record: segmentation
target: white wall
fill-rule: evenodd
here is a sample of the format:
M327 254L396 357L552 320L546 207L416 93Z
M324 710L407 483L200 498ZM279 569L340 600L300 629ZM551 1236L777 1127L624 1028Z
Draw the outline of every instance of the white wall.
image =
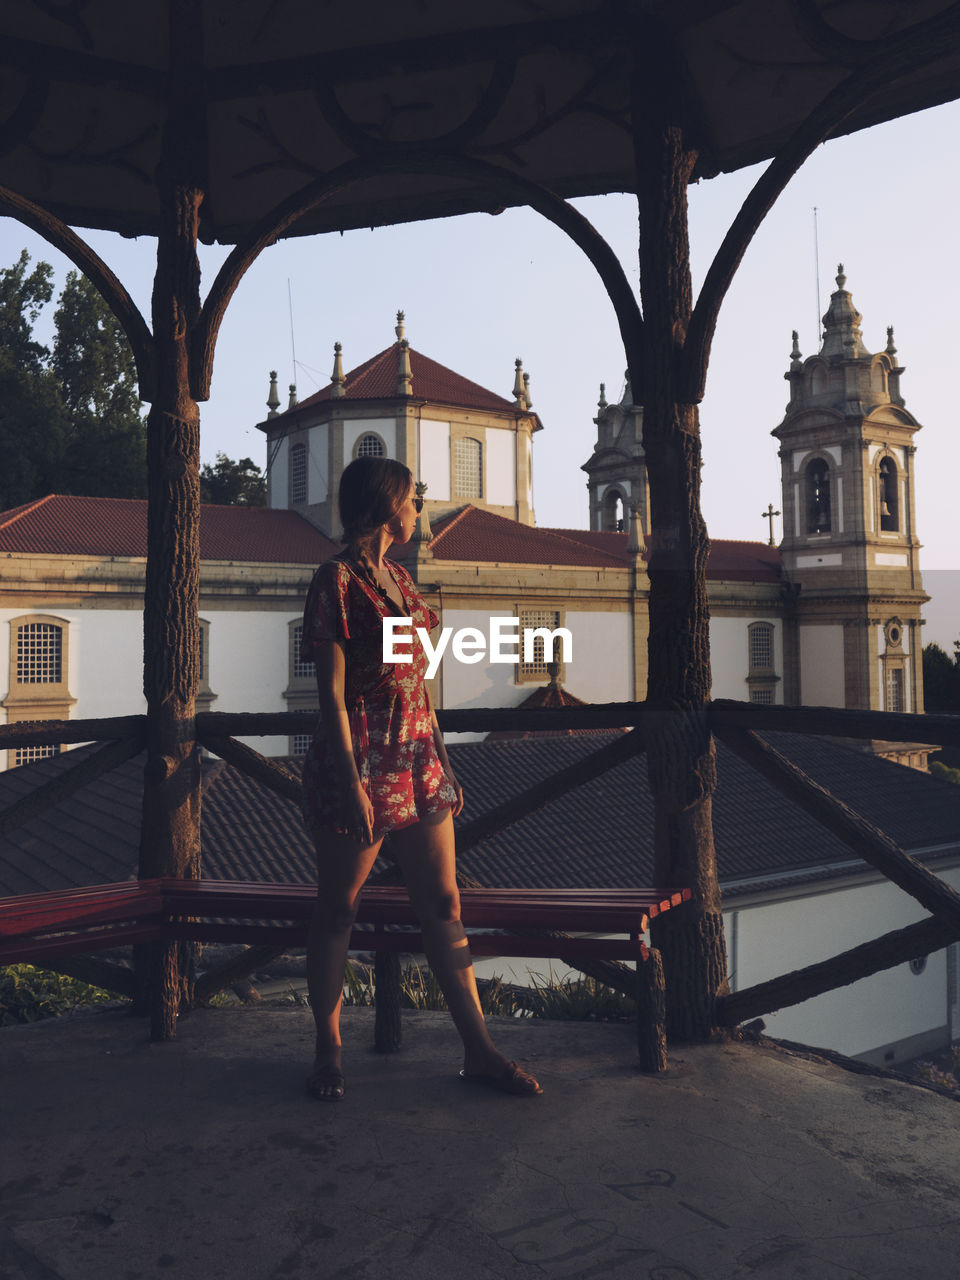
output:
M710 620L711 667L712 675L712 697L749 701L749 687L745 681L749 672L749 627L756 622L773 623L774 673L780 678L776 685L774 699L778 704L783 702L783 676L784 672L782 623L779 618L757 615L748 617L724 617L712 616Z
M516 437L513 431L505 429L488 428L485 434L486 467L485 486L486 502L493 505L513 506L516 500L515 461Z
M827 625L800 625L799 632L801 690L801 703L806 706L836 706L841 707L845 705L843 637L842 624Z
M589 702L629 701L633 699L631 639L631 620L626 612L615 613L595 611L584 612L566 611L563 622L572 634L573 661L565 664L563 679L565 688L573 695Z
M308 502L316 504L325 502L329 495L329 424L321 423L310 428L307 438L307 480Z
M451 471L450 438L450 422L422 418L420 422L420 479L428 486L426 494L428 499L446 501L450 499Z
M732 988L737 991L814 963L924 918L928 914L907 894L887 882L788 900L780 903L744 907L724 917ZM800 1004L763 1017L769 1035L830 1049L852 1057L946 1025L946 962L944 950L931 955L923 973L915 976L906 963Z

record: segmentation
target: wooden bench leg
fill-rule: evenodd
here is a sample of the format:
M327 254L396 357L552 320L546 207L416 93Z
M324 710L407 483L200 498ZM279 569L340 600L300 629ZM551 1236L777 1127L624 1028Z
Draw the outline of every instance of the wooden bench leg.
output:
M667 1066L665 981L662 960L659 950L650 947L648 960L637 963L638 1046L639 1066L644 1072L659 1072L665 1070Z
M375 953L374 975L375 993L375 1051L383 1053L392 1053L400 1050L402 1035L401 1008L401 963L399 953L392 951L379 951Z

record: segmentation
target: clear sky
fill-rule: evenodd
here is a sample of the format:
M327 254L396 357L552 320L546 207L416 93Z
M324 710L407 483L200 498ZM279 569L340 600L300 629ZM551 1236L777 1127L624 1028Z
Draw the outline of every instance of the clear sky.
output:
M957 139L960 134L960 104L955 103L827 143L805 163L752 242L721 313L701 415L703 439L703 508L712 537L767 540L766 504L780 508L777 443L768 433L784 416L792 328L797 328L804 357L816 350L818 309L813 208L819 228L819 314L825 312L841 260L870 351L884 348L887 324L894 324L905 404L924 427L917 437L917 521L926 587L932 593L926 636L948 647L960 632L960 566L955 529L960 453L957 443L955 349L960 342ZM334 341L342 341L346 370L392 343L396 310L404 309L410 345L492 390L510 398L517 355L530 375L533 404L545 424L535 443L533 496L539 525L587 527L586 475L579 468L592 452L599 383L619 399L625 362L611 306L591 266L559 231L530 211L517 211L285 241L267 250L242 283L220 332L211 401L202 407L202 459L212 462L217 451L266 463L263 436L253 425L265 417L269 370L278 369L282 402L293 380L302 399L330 380ZM758 170L744 170L690 188L691 247L695 291ZM635 285L638 277L635 201L628 195L580 200L577 205L611 243ZM89 232L92 241L148 316L155 243ZM54 264L59 285L70 264L31 232L6 219L0 221L0 264L10 264L22 247ZM204 293L227 250L203 249Z

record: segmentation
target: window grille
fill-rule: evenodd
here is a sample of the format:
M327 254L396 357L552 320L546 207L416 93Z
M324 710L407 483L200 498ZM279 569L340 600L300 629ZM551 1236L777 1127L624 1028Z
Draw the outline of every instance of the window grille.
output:
M303 756L306 754L311 742L311 735L307 734L299 734L293 736L292 743L292 754L295 756Z
M361 437L357 445L355 457L381 457L385 455L385 449L383 443L377 435L368 433Z
M17 631L17 683L24 684L62 683L62 629L54 624L37 622L23 624Z
M750 702L759 705L773 705L775 699L774 690L770 688L755 688L750 690Z
M16 748L15 753L15 765L17 766L41 759L51 757L60 754L60 745L35 745Z
M886 673L886 705L885 710L889 712L903 712L905 708L904 699L904 676L903 669L898 667L889 667Z
M456 494L460 497L481 499L483 495L482 480L482 446L480 441L472 438L462 438L455 441L454 461L455 471L454 477Z
M773 670L773 625L760 623L749 628L749 664L751 670Z
M524 660L524 638L527 631L536 628L548 628L553 631L560 626L560 614L554 610L521 610L519 614L520 628L520 653L519 672L520 676L533 677L547 675L544 637L540 636L533 637L533 660L529 662ZM560 641L554 641L553 652L549 660L558 662L561 649Z
M307 499L307 454L306 445L299 443L292 446L290 450L289 471L289 496L291 504L305 503Z
M302 624L297 624L291 630L291 662L292 678L297 679L313 679L315 675L315 665L313 661L301 661L300 652L303 630Z

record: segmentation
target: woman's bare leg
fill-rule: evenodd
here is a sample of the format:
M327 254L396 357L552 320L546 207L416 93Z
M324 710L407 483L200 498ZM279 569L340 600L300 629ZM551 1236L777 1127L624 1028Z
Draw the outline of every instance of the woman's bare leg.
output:
M415 825L393 832L391 836L391 851L401 866L411 899L421 923L427 958L447 1001L448 1007L464 1045L464 1070L469 1074L497 1073L506 1067L506 1059L496 1048L489 1034L481 1007L467 938L460 919L460 899L456 882L453 820L448 809L426 817Z
M309 998L316 1026L315 1063L309 1086L315 1096L334 1098L342 1095L342 1084L333 1073L342 1071L340 1021L345 968L352 926L356 915L361 891L374 863L382 841L358 850L355 841L343 835L325 834L317 843L318 893L307 941L307 975Z

